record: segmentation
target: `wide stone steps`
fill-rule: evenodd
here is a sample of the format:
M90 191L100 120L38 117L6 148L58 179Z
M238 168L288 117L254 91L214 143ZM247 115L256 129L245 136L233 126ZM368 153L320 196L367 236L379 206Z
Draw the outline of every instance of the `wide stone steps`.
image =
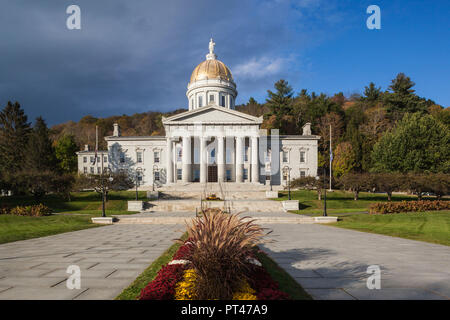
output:
M336 222L336 217L312 217L282 212L263 213L261 212L247 212L240 215L244 220L253 220L259 224L303 224L326 223ZM179 224L183 225L190 222L195 218L195 214L183 212L175 212L165 213L156 212L152 213L142 213L129 216L130 215L115 216L115 224Z
M277 212L283 210L281 202L262 199L248 200L232 199L234 200L220 201L207 201L202 204L208 208L215 208L226 209L231 208L231 212L241 212L245 211L258 212ZM144 211L149 212L195 212L201 207L201 203L200 199L194 200L180 199L182 200L157 200L148 202L148 208Z

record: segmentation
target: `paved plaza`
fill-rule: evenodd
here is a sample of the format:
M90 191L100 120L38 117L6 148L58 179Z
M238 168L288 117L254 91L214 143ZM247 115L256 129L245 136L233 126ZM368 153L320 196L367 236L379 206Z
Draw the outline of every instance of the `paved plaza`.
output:
M305 290L315 299L450 299L450 248L446 246L417 241L314 224L273 224L264 226L274 230L268 238L274 241L260 246L267 253L285 270L302 285ZM369 265L378 265L381 270L381 289L375 289L369 290L366 285L367 278L373 274L366 273Z
M114 225L66 233L40 238L9 243L0 245L0 299L113 299L134 281L137 276L141 273L173 243L173 239L179 238L183 233L185 229L183 225ZM81 270L81 289L67 289L66 280L71 275L66 272L69 265L78 265Z
M450 248L446 246L314 224L280 223L263 225L273 231L261 248L298 281L314 299L450 299ZM173 239L179 238L185 230L185 224L115 224L115 225L66 233L47 237L9 243L0 245L0 299L113 299L173 243ZM81 269L81 289L68 289L65 282L70 275L66 272L68 265L78 265ZM378 265L381 270L381 289L369 290L365 284L370 275L366 272L369 265ZM192 218L193 214L166 212L167 218ZM276 219L290 214L274 212L266 215ZM263 213L242 213L255 219ZM157 217L163 218L164 213L153 213ZM135 215L139 217L151 215L146 213Z

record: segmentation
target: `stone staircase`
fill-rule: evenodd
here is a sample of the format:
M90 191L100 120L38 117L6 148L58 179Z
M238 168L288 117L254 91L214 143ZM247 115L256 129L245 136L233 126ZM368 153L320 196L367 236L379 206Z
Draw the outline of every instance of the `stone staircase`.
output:
M191 222L194 217L195 219L195 214L183 212L172 212L168 213L156 212L144 212L142 213L130 216L114 216L116 220L115 224L177 224L184 225ZM322 217L311 217L289 213L277 212L270 213L256 212L247 212L242 214L243 220L253 220L259 224L303 224L326 223L335 222L335 219L322 219Z
M238 183L209 183L205 184L195 183L187 184L175 184L158 188L160 195L159 200L148 201L148 206L145 212L196 212L201 206L201 199L209 195L214 194L222 200L220 201L204 201L203 205L210 208L216 208L227 209L232 212L254 211L255 212L278 212L283 210L281 202L266 199L265 191L269 190L267 186L260 184Z

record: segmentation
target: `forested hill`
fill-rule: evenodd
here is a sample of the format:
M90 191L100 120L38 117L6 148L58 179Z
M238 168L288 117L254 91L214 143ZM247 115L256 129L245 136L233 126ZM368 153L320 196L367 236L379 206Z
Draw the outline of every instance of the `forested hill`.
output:
M114 116L103 118L96 118L90 115L85 116L78 122L71 121L53 126L50 130L51 137L55 142L65 135L73 135L78 146L82 149L86 143L92 147L95 145L95 136L96 126L98 126L99 138L99 148L106 149L106 143L103 137L112 135L113 131L113 124L118 122L122 136L137 136L160 135L165 135L161 120L163 116L166 117L187 111L186 109L178 109L172 112L164 113L151 111L143 113L138 113L131 115Z
M408 77L401 73L388 84L384 84L389 88L384 91L372 82L365 87L362 95L355 94L346 98L342 92L333 95L319 94L305 90L296 91L284 80L277 81L272 90L267 90L267 100L263 103L259 103L252 98L246 104L236 106L236 110L256 116L264 116L263 128L270 129L279 128L281 134L301 134L302 126L307 122L312 123L312 133L322 136L320 143L319 166L327 165L328 157L329 126L332 125L332 137L335 162L345 168L344 171L369 171L373 166L373 156L371 156L374 146L386 132L396 127L398 122L407 114L417 113L421 117L431 117L443 125L447 134L450 126L450 109L436 104L433 100L417 96L414 89L415 83ZM51 127L51 135L54 141L66 134L71 134L80 148L85 144L95 145L95 126L99 125L99 141L102 148L106 147L103 137L112 134L113 122L119 123L123 136L144 135L165 135L161 120L161 116L168 116L185 111L185 109L179 109L170 113L150 112L102 118L86 116L76 123L71 121Z

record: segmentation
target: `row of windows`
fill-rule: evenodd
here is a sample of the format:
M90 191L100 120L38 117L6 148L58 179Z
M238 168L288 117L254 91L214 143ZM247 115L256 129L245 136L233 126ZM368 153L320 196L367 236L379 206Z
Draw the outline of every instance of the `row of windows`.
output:
M226 96L222 95L220 97L220 106L225 107L226 105ZM198 98L198 107L202 107L203 105L203 97L201 94ZM211 94L209 96L209 104L214 103L215 101L215 95ZM193 108L194 105L194 99L191 99L191 104Z
M282 159L283 163L288 163L289 161L289 151L283 151L282 155ZM300 163L305 163L306 161L306 155L305 151L300 151Z
M90 163L94 163L95 157L96 156L90 156ZM106 163L108 162L108 156L104 156L103 158L103 162ZM83 163L87 163L88 156L84 156L83 159ZM101 161L101 157L99 156L97 156L97 161L95 162L99 162Z
M136 154L136 163L143 163L143 153L140 151L139 150ZM154 163L160 163L160 152L158 151L154 151ZM125 163L125 153L121 152L123 153L120 153L120 163Z
M100 174L102 173L102 169L101 167L97 167L97 170L95 170L95 167L90 167L89 173L92 174L96 174L94 173ZM84 167L83 169L83 173L86 174L88 173L88 167ZM108 169L104 167L103 169L104 173L106 169Z

